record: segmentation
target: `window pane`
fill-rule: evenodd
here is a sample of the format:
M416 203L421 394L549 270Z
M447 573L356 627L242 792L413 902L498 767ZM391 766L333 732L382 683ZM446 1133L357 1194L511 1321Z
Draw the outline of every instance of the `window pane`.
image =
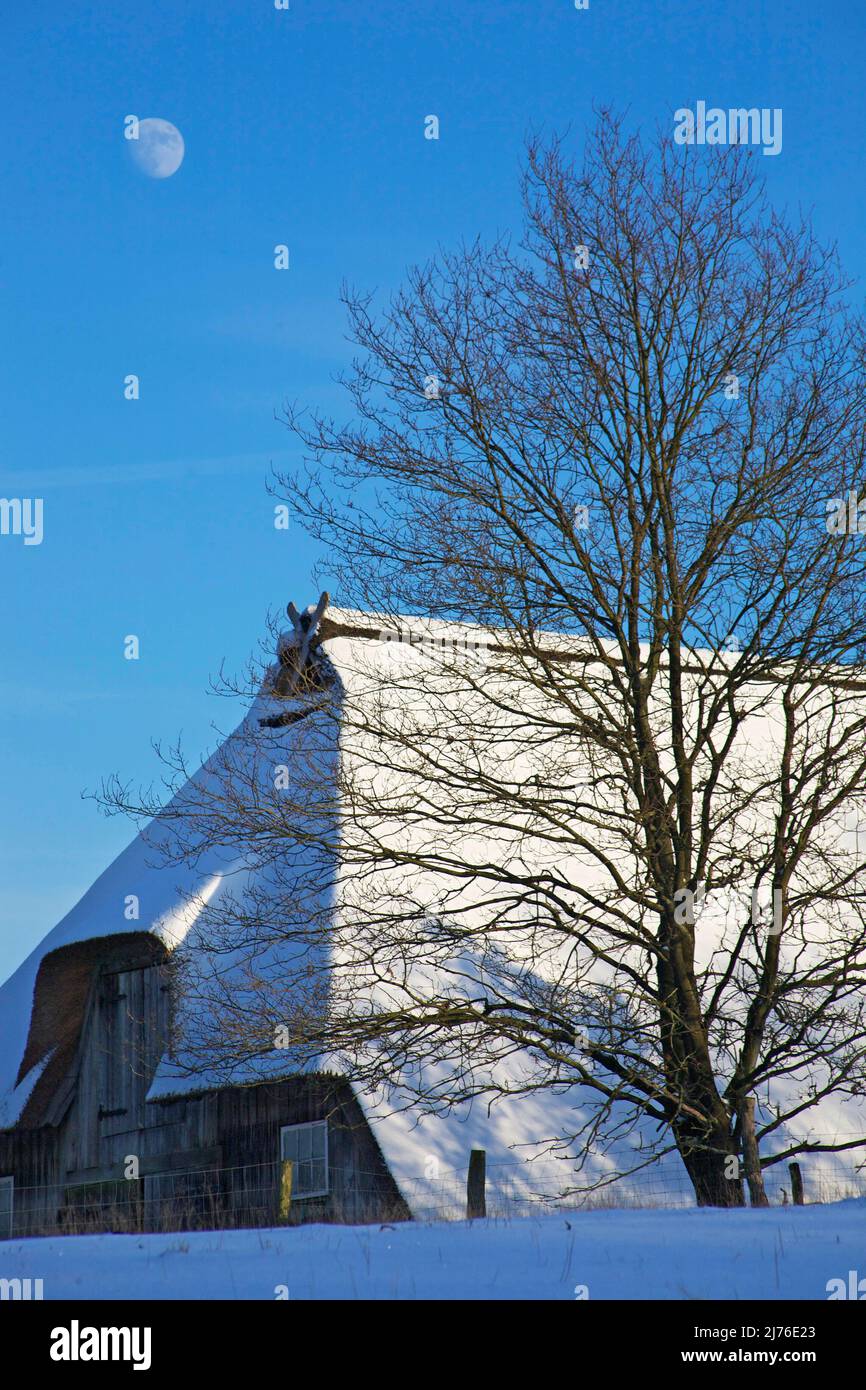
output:
M281 1133L281 1157L294 1164L293 1181L293 1193L298 1197L328 1190L328 1179L326 1158L327 1142L326 1122L314 1122L309 1124L286 1127Z

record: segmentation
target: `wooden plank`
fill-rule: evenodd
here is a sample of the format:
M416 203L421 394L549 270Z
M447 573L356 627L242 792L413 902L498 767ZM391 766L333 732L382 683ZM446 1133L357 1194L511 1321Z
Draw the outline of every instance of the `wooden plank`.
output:
M141 1177L170 1172L195 1171L221 1168L222 1151L220 1146L210 1148L140 1156L139 1171ZM124 1178L122 1161L114 1164L68 1172L63 1181L65 1186L114 1181Z

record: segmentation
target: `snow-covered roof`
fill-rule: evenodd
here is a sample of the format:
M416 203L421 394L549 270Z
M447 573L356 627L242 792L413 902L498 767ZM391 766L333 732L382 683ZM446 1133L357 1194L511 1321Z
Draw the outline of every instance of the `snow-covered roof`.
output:
M182 947L194 968L208 969L208 961L195 955L199 914L243 895L250 886L250 866L234 846L208 846L193 860L164 854L167 821L161 821L157 846L152 827L145 827L0 988L0 1128L18 1124L55 1048L50 1039L34 1031L34 996L62 948L147 932L168 955ZM491 1107L480 1097L457 1104L443 1114L424 1114L399 1087L387 1093L355 1090L395 1180L415 1214L441 1209L441 1184L452 1174L464 1174L471 1147L485 1148L490 1175L505 1178L516 1196L555 1192L567 1179L560 1161L526 1165L519 1160L544 1153L549 1139L581 1129L589 1096L572 1086L500 1098ZM392 620L333 608L321 622L318 638L339 689L356 697L361 689L387 688L395 670L423 657L423 646L447 643L473 650L496 645L496 634L477 627L412 619ZM185 805L236 757L241 774L251 773L245 762L253 733L260 748L262 721L277 721L287 712L286 689L278 696L280 667L272 673L236 730L178 793L176 804ZM148 1098L152 1102L228 1084L225 1073L188 1075L166 1055L159 1064ZM609 1152L591 1157L585 1173L597 1177L640 1161L640 1144L653 1144L655 1126L646 1125ZM279 1079L311 1065L278 1050L229 1080ZM308 759L312 718L276 728L282 762ZM837 1107L830 1101L823 1107L823 1131L853 1133L862 1119L853 1106ZM580 657L581 645L578 639L554 638L558 651ZM677 1159L667 1162L667 1183L687 1187ZM507 1088L515 1084L526 1061L511 1060ZM298 641L295 633L281 638L282 656ZM330 1058L319 1058L318 1070L334 1071ZM586 873L586 867L575 861L573 873ZM266 877L253 887L268 887ZM519 764L520 749L511 750Z

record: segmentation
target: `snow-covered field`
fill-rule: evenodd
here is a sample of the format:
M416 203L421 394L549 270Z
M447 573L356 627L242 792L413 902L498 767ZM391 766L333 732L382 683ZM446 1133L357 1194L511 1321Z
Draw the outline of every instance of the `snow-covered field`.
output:
M34 1239L0 1243L0 1278L42 1279L44 1299L417 1299L645 1299L828 1299L828 1281L862 1279L866 1297L866 1198L832 1204L758 1211L604 1211L511 1220L354 1227L314 1225L289 1229L137 1236L115 1235Z

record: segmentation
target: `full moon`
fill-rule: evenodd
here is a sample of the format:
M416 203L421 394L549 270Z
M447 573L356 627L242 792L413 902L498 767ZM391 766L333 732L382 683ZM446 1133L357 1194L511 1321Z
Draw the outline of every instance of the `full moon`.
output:
M164 179L172 176L182 164L185 151L184 141L180 132L172 123L161 118L149 117L140 120L138 124L138 138L127 140L129 151L134 162L146 176L156 179Z

